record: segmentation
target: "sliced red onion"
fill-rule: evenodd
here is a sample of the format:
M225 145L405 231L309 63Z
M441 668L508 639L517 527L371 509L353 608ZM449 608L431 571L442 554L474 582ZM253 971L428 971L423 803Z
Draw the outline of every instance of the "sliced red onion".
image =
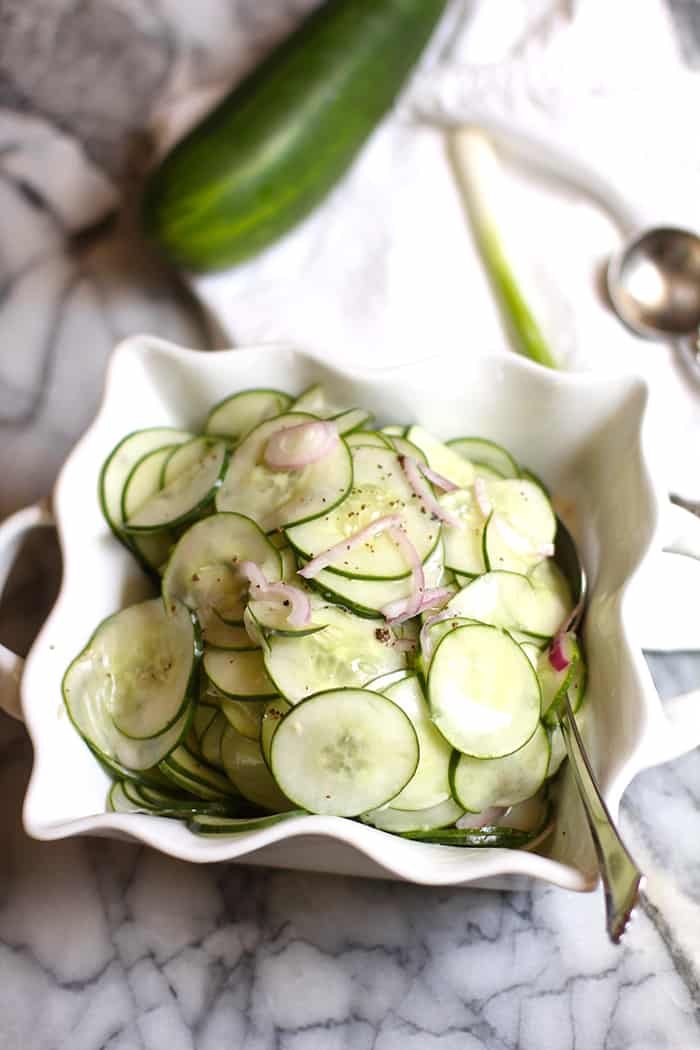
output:
M448 620L456 615L452 612L443 610L425 621L420 631L419 640L421 651L426 661L429 662L432 652L429 630L434 624Z
M435 471L426 464L420 462L418 465L419 469L426 479L437 487L446 492L455 491L460 487L442 475Z
M276 431L267 442L264 452L264 463L273 470L288 471L300 469L322 460L335 446L339 439L336 428L329 421L313 420Z
M307 579L312 578L325 568L341 558L348 551L359 544L368 541L387 529L399 526L401 521L398 515L387 515L372 522L367 526L324 551L308 562L302 569L298 570L298 574Z
M488 496L485 482L483 478L477 476L474 482L474 493L477 504L484 518L488 518L491 515L493 508L490 498Z
M417 643L415 639L405 638L396 638L392 646L399 651L410 652L415 650Z
M422 561L414 545L400 525L393 525L388 529L392 540L396 543L409 566L411 571L411 592L407 598L390 603L381 610L389 624L399 623L416 615L421 605L425 592L425 581Z
M290 609L286 618L290 626L306 626L311 620L311 604L308 595L298 588L283 582L270 582L256 563L249 561L240 562L238 567L241 573L249 580L251 587L258 591L258 598L278 600L283 604L288 603Z
M570 666L571 660L566 650L571 642L572 636L567 632L560 631L555 635L549 648L548 654L550 663L554 670L558 672L563 672Z
M461 528L462 524L459 518L442 507L438 502L420 473L417 463L411 456L399 456L399 461L411 488L425 509L430 515L455 528Z

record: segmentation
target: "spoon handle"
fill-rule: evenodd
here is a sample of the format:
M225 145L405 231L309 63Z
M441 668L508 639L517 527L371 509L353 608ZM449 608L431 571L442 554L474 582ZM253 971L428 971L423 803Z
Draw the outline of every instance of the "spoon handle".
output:
M644 876L622 841L598 788L593 771L575 720L568 695L566 695L558 713L559 722L566 748L574 773L597 855L605 893L607 931L613 943L619 943L637 903L644 881Z

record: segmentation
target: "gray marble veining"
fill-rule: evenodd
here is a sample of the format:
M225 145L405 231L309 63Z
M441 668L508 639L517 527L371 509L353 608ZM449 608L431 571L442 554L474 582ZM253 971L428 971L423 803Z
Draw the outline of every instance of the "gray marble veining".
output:
M700 763L694 754L640 776L625 796L620 823L632 849L650 873L647 897L622 949L613 949L604 938L601 894L578 896L540 887L529 894L444 890L231 866L191 867L125 843L78 839L45 845L26 839L19 814L32 756L23 728L0 714L0 1049L5 1050L161 1050L244 1050L696 1050L700 1045ZM99 5L70 0L0 0L0 517L47 492L65 454L94 413L108 353L117 339L141 329L203 348L209 339L206 323L175 275L163 268L139 239L128 210L115 214L119 203L131 200L147 155L147 122L182 84L205 85L226 70L241 72L311 4L308 0L199 0L102 0ZM59 567L55 547L43 537L32 540L8 586L0 615L0 638L25 649L50 602ZM663 696L689 689L700 681L700 656L649 657ZM679 31L687 36L696 5L678 0Z

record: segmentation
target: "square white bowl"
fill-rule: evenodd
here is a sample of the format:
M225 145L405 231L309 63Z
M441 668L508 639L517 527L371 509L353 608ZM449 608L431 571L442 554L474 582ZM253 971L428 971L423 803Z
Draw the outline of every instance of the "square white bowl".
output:
M562 770L555 832L539 852L441 847L404 840L346 819L310 815L225 840L201 839L176 820L105 812L108 778L74 729L62 705L60 683L65 669L102 617L151 592L151 585L105 524L96 495L99 470L110 449L128 432L145 426L166 425L197 429L211 404L240 388L271 385L293 393L319 381L342 403L368 406L382 423L415 420L444 438L471 433L501 442L548 483L560 504L568 504L592 586L585 633L589 667L589 699L594 714L587 742L606 802L614 816L623 791L638 771L651 763L649 739L667 731L662 709L640 649L629 636L626 607L629 586L658 540L661 493L652 480L645 413L648 391L640 378L553 373L514 356L434 357L419 363L356 375L288 347L263 347L206 354L177 347L146 335L122 342L111 359L103 404L94 423L70 455L56 484L53 503L63 555L63 580L60 595L27 660L22 683L22 709L34 747L34 767L24 806L25 830L39 840L87 833L140 840L167 854L198 863L224 860L403 879L420 883L519 886L535 878L575 890L592 889L597 879L595 859L569 768Z

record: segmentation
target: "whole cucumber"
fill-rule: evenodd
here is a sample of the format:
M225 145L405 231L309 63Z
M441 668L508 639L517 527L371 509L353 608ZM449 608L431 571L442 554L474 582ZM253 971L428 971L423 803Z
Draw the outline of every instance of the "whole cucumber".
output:
M446 5L446 0L327 0L248 77L238 84L206 118L176 145L151 175L144 190L143 215L145 230L175 263L188 269L202 271L233 265L258 254L309 214L342 176L374 128L392 104L430 36Z

